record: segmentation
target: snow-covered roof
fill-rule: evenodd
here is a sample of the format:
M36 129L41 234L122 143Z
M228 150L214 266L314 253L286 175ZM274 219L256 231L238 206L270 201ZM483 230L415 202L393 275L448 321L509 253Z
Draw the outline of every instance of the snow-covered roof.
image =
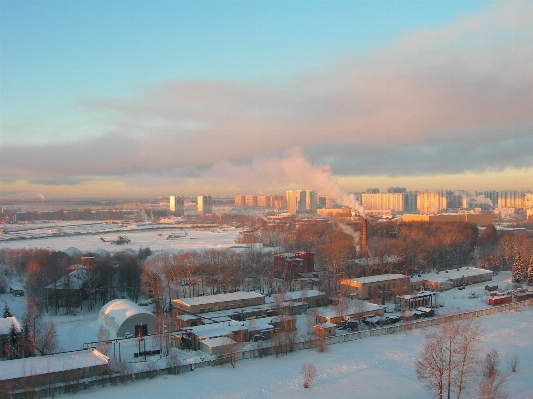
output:
M37 375L58 372L62 372L66 370L72 370L103 365L108 365L108 358L96 350L92 348L87 350L56 354L52 355L10 360L8 366L2 367L2 373L0 373L0 380L7 380L29 375Z
M21 283L17 281L14 281L9 284L9 287L14 290L23 290L23 287Z
M186 330L190 330L198 337L202 340L209 338L214 338L219 337L226 336L235 331L248 329L243 324L243 322L230 321L230 322L207 324L209 325L193 326L195 327L186 328Z
M107 250L100 248L97 249L92 252L97 256L101 258L105 258L110 256L109 250L108 252Z
M87 270L79 268L75 270L69 274L60 278L57 282L49 285L45 288L52 289L80 289L85 282L86 282L88 278L88 274Z
M66 253L68 255L72 258L77 258L82 256L81 251L74 247L70 247L68 248L63 250L62 252Z
M399 261L400 258L396 255L389 255L391 256L386 256L373 258L369 258L355 259L354 262L355 263L359 265L372 265L384 263L391 263Z
M144 308L131 301L124 299L117 299L109 302L100 310L99 314L99 318L104 321L104 317L112 318L116 324L120 326L122 323L130 317L136 314L148 314L152 316L154 315Z
M22 331L21 327L19 323L15 317L8 317L6 318L0 318L0 335L8 335L12 325L16 326L15 327L15 330L20 333Z
M453 269L446 271L435 272L422 274L420 276L416 275L411 278L411 282L426 281L446 281L450 279L455 279L463 277L469 277L482 275L489 274L494 274L491 270L484 269L471 267L462 267L458 269Z
M204 296L191 298L181 298L173 301L178 301L183 303L189 306L202 305L217 303L229 302L237 300L246 300L260 298L265 297L261 294L256 292L237 291L239 292L221 294Z
M384 275L377 275L365 277L356 278L344 280L345 281L351 281L356 282L362 284L374 283L386 281L396 280L403 279L407 277L401 274L386 274Z
M423 298L429 296L435 295L435 293L430 291L421 291L415 294L409 294L398 296L399 298L406 299L410 299Z
M287 300L301 300L303 295L302 293L305 291L294 291L292 292L287 292L284 294ZM326 295L325 293L318 290L308 290L304 292L306 293L305 294L304 298L308 298Z
M207 346L212 348L217 347L235 344L236 342L230 338L223 336L225 337L207 338L202 340L203 343Z

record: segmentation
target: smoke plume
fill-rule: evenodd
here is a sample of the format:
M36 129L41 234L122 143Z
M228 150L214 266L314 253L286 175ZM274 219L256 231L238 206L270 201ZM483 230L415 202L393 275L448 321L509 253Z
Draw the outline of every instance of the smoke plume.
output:
M349 193L338 183L337 179L333 176L329 165L311 165L304 156L302 150L297 147L288 151L282 162L282 166L285 174L289 180L303 185L316 191L324 193L330 196L337 204L348 207L355 211L365 218L366 215L364 209L356 199L354 194Z

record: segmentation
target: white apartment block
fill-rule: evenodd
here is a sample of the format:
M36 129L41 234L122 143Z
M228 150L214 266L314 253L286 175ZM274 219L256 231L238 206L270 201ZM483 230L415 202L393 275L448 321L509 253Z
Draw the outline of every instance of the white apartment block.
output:
M421 214L439 214L443 210L447 208L446 198L444 193L440 191L423 191L418 194L418 209Z
M361 196L362 201L362 205L365 210L389 210L395 212L402 212L405 210L404 203L404 194L400 193L363 193Z

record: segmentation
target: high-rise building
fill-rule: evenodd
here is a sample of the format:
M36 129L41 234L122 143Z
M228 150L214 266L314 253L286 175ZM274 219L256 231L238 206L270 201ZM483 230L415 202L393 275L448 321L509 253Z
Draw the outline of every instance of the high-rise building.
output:
M257 196L257 206L260 207L271 208L275 205L273 205L273 200L274 196L270 195L261 195Z
M499 196L497 191L491 190L489 191L485 191L484 190L483 195L491 201L493 207L497 207L498 206L498 202Z
M533 193L527 193L523 195L522 206L525 210L532 210L533 208Z
M234 201L235 206L239 206L241 207L245 206L245 196L243 195L236 195Z
M446 198L444 194L440 191L425 191L419 193L418 198L418 209L421 214L440 214L447 207L446 202Z
M522 208L522 192L516 191L499 191L498 207L503 208Z
M406 193L406 188L404 187L389 187L387 190L388 193Z
M417 209L418 192L414 191L410 191L410 192L404 194L404 211L407 212L415 212L418 208Z
M212 214L212 197L210 196L198 196L197 199L197 206L198 212L199 214L204 215Z
M170 212L175 216L180 216L180 217L184 216L184 197L182 196L170 196Z
M316 193L312 190L287 190L286 194L287 202L287 212L293 214L298 213L302 214L309 213L316 213Z
M395 212L404 212L404 194L400 193L378 193L372 194L368 193L364 193L361 195L362 199L362 205L365 210L389 210Z
M255 195L246 195L245 198L245 205L248 207L257 207L257 196Z
M379 193L379 188L367 188L366 193L373 194Z

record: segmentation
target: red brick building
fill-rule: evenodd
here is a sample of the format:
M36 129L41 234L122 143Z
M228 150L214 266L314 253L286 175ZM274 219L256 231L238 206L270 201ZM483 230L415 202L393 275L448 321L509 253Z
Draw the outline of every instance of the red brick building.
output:
M314 272L314 252L297 252L295 253L288 253L274 254L274 275L281 278L286 277L294 278L298 273L309 273Z

